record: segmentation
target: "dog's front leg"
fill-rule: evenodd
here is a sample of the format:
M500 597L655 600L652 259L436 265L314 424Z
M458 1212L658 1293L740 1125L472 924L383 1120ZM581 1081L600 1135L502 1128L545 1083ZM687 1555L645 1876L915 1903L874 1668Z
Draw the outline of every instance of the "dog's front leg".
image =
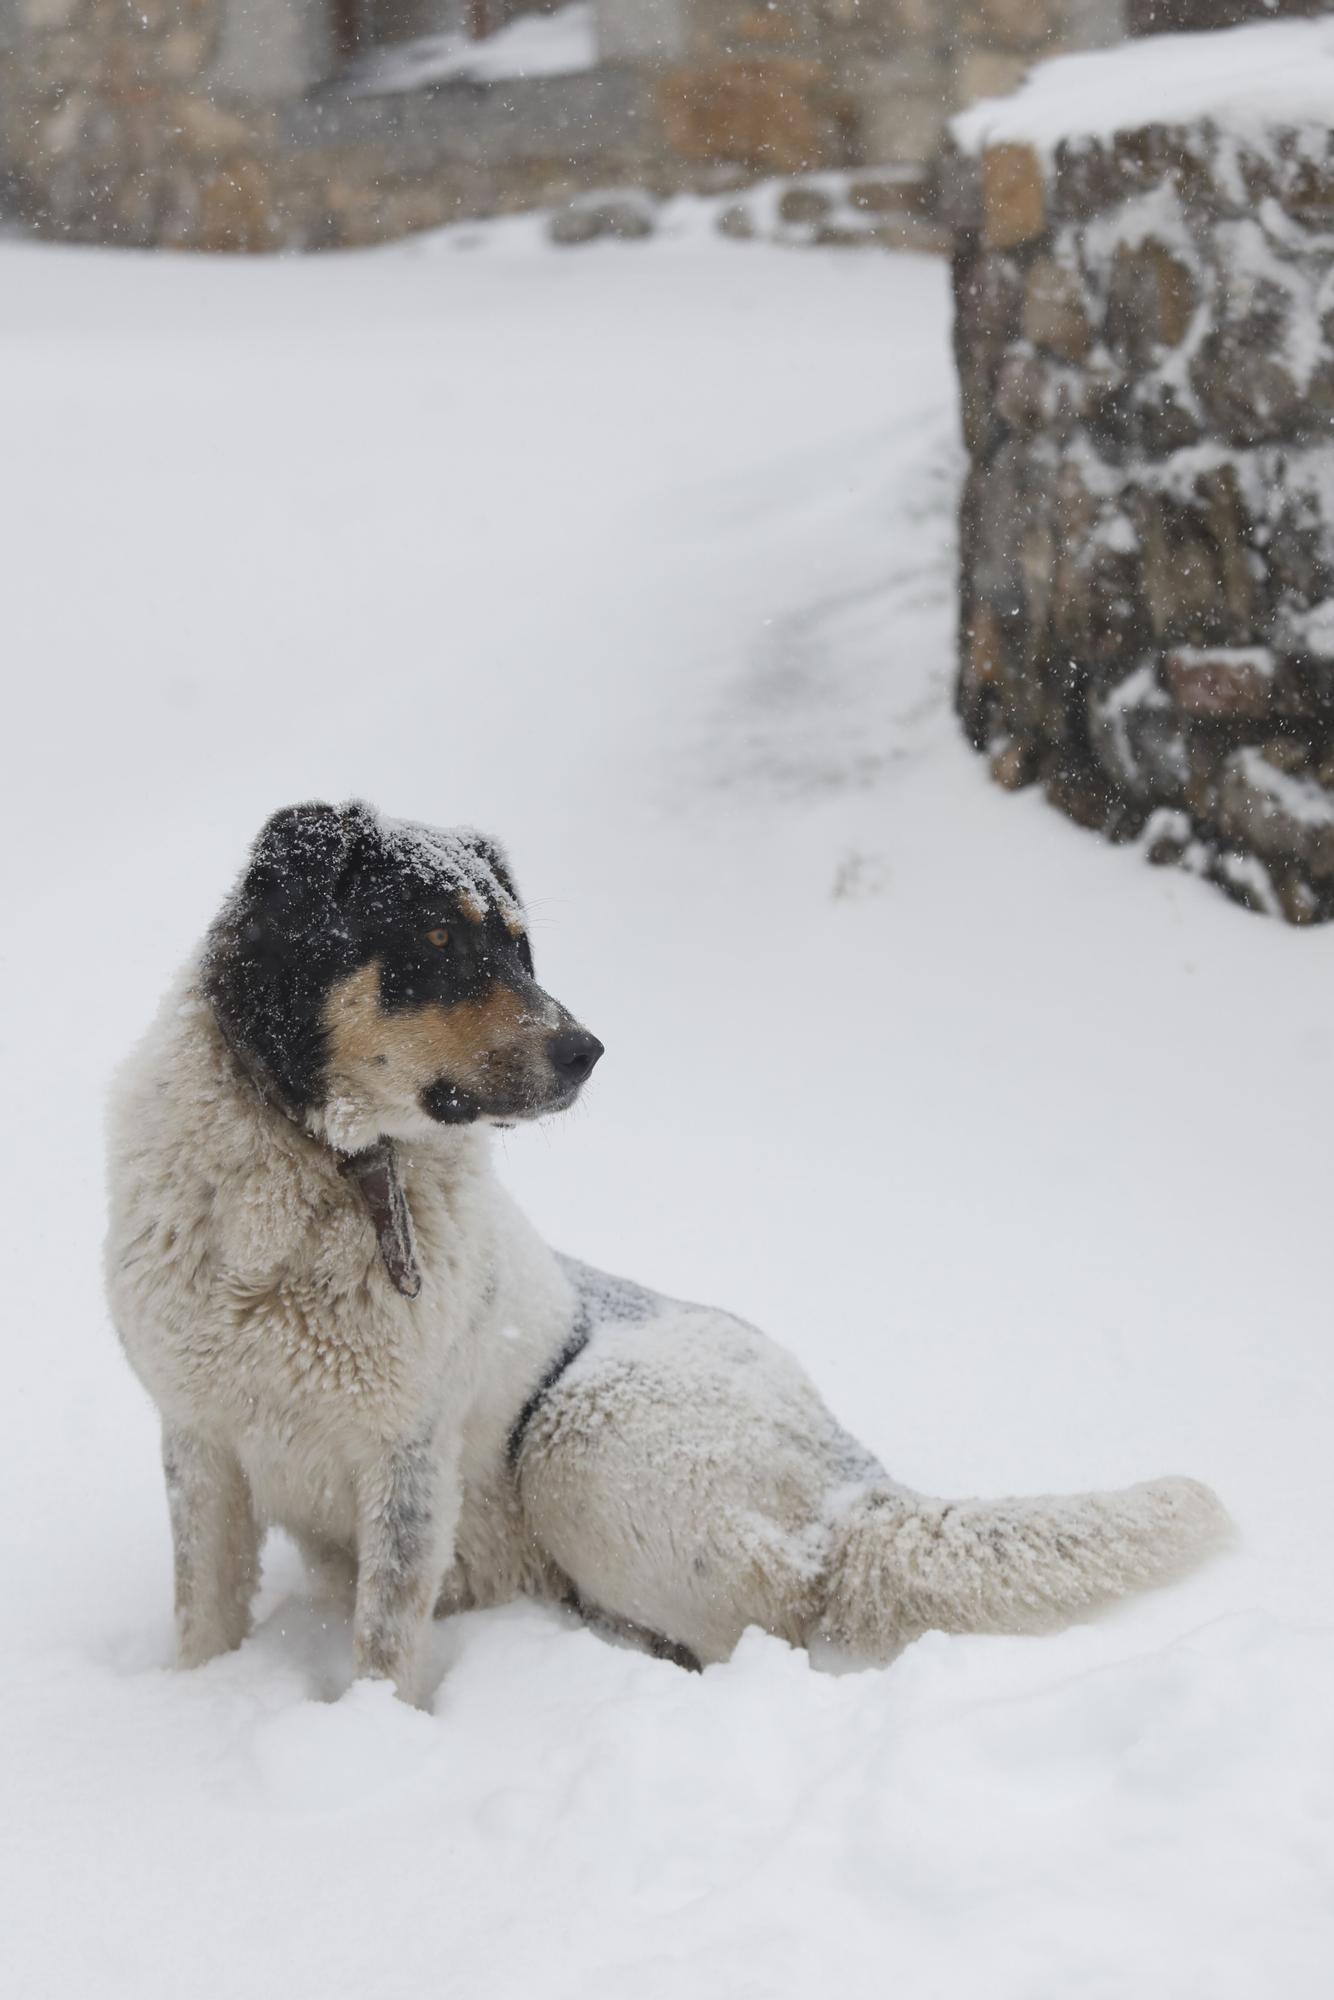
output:
M181 1667L193 1667L240 1645L249 1632L251 1601L258 1581L260 1538L248 1481L239 1461L223 1444L187 1430L164 1425L162 1453L174 1548L177 1655Z
M358 1572L354 1628L354 1664L357 1677L390 1679L403 1700L416 1702L423 1636L443 1574L451 1559L460 1503L458 1473L430 1440L394 1444L364 1467L358 1483Z

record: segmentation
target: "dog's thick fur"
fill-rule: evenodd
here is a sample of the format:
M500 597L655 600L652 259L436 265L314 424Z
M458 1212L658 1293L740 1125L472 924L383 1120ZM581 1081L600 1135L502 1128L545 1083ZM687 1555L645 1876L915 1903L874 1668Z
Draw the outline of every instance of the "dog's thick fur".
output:
M1183 1571L1223 1537L1226 1519L1209 1489L1180 1478L1066 1499L941 1504L900 1487L831 1417L800 1367L755 1330L719 1311L676 1303L559 1258L544 1245L492 1177L488 1128L570 1103L601 1047L535 984L521 908L503 854L481 837L386 822L367 808L312 805L278 813L261 834L239 887L123 1076L114 1103L107 1268L112 1314L132 1364L159 1407L174 1546L179 1660L195 1665L245 1639L265 1526L287 1528L324 1584L348 1594L357 1674L388 1677L409 1700L420 1697L421 1639L431 1613L500 1602L523 1592L579 1604L602 1621L702 1663L723 1659L752 1622L800 1646L830 1641L865 1662L887 1661L922 1631L1025 1632L1051 1627Z

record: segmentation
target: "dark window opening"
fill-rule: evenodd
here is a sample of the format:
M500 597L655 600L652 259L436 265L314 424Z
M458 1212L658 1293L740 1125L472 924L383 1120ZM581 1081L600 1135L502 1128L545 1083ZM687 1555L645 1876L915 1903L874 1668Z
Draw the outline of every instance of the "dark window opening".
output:
M555 12L561 0L330 0L334 49L340 62L349 63L375 49L432 36L459 34L474 40L484 40L523 14Z

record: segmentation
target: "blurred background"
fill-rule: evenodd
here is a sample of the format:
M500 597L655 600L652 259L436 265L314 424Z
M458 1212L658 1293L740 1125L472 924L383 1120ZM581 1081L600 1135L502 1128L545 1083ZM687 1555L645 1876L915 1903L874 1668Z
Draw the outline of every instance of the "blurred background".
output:
M867 200L873 212L932 209L932 169L950 113L1015 87L1035 56L1115 44L1125 37L1317 10L1303 0L940 0L452 0L33 0L5 0L0 10L0 209L42 234L84 241L244 250L371 243L448 221L549 204L601 187L637 187L655 194L739 184L756 175L893 165Z
M1326 2000L1334 1948L1334 1404L1328 1263L1334 918L1334 20L1327 9L1201 0L617 0L0 0L0 816L6 856L0 1373L0 1933L19 2000L283 1993L286 1999L797 2000L833 1988L846 2000ZM171 1564L154 1415L120 1355L101 1294L101 1113L108 1079L201 939L261 822L284 802L359 796L398 816L481 826L506 844L529 909L539 976L608 1047L576 1112L497 1140L498 1171L558 1247L764 1325L897 1476L931 1493L1065 1491L1184 1471L1213 1482L1240 1523L1239 1548L1182 1584L1047 1640L924 1639L885 1675L821 1676L763 1632L703 1676L605 1645L558 1613L522 1605L441 1626L433 1713L378 1706L281 1538L271 1540L255 1637L194 1676L171 1673Z

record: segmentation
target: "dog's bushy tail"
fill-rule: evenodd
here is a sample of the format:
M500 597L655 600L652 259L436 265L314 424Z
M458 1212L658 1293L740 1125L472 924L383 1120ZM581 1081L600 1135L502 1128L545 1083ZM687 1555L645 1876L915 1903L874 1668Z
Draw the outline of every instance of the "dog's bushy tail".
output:
M1212 1490L1187 1478L1165 1478L1106 1493L946 1503L885 1482L862 1493L836 1524L820 1636L866 1661L885 1661L926 1630L960 1633L1023 1634L1056 1629L1136 1591L1178 1578L1230 1539L1232 1524Z

